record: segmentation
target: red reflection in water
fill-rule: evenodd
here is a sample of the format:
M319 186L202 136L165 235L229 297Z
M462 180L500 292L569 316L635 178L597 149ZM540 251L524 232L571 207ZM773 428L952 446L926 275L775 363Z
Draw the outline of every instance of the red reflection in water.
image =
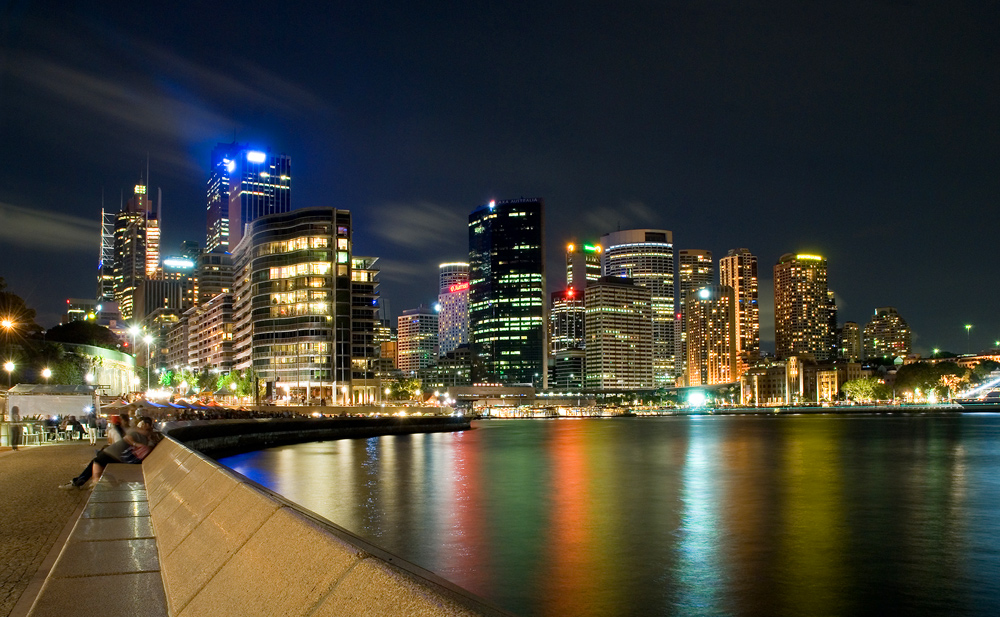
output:
M489 551L489 537L486 518L482 515L486 507L481 481L485 474L481 462L482 448L477 431L469 431L455 436L452 445L453 449L452 462L454 475L453 482L452 501L447 507L451 530L447 535L449 546L441 553L445 571L441 573L450 580L482 596L489 596L494 593L493 584L496 578L490 566Z

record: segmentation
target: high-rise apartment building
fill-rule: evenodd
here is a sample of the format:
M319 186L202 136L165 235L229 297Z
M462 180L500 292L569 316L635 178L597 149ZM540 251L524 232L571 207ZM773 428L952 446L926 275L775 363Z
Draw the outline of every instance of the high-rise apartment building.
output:
M233 285L233 266L232 255L222 248L218 247L210 251L201 251L197 257L197 290L198 298L197 305L206 304L219 294L231 294Z
M737 344L742 370L755 362L760 355L760 329L758 295L758 260L747 248L729 250L726 256L719 259L719 281L721 285L730 287L734 290L736 317L736 332Z
M212 150L209 179L207 185L207 212L206 251L222 248L229 251L242 239L243 227L257 218L268 214L289 212L291 208L290 201L291 165L289 156L283 154L277 155L252 148L248 145L234 142L230 144L219 144Z
M546 371L545 319L544 232L544 207L542 199L516 199L504 201L492 201L474 210L469 217L470 282L469 314L474 383L532 383L543 386L547 380Z
M719 285L707 285L689 294L685 300L687 328L686 355L687 362L686 373L688 386L711 385L738 382L740 371L736 324L735 292L731 287Z
M585 375L585 387L592 389L617 390L649 389L654 387L653 365L647 359L652 357L654 344L653 331L652 295L649 287L637 285L630 279L609 275L591 283L586 290L586 319Z
M443 356L463 345L469 344L469 263L446 263L440 265L439 292L437 305L438 315L438 326L439 354Z
M248 225L248 232L233 249L234 275L233 309L234 317L234 369L246 369L252 366L258 377L277 387L276 395L314 399L338 400L351 398L352 379L351 316L351 215L349 211L326 207L315 207L260 217Z
M133 310L136 292L142 282L155 276L159 266L159 198L155 211L147 193L147 185L138 183L134 188L134 193L122 207L115 219L114 234L114 299L118 303L123 319L130 321L136 317Z
M586 287L587 283L598 280L602 275L602 246L592 243L573 243L568 244L566 248L566 286L582 292Z
M428 307L421 306L414 309L404 310L403 314L397 318L397 367L406 374L413 376L418 371L436 363L439 355L438 334L438 314Z
M158 280L178 282L181 292L181 298L180 305L176 307L183 312L189 308L198 304L198 282L196 261L188 257L180 256L171 256L163 259L157 278Z
M351 262L351 275L352 279L351 298L352 311L351 324L352 388L354 401L374 401L378 395L379 385L376 374L376 361L380 354L380 344L378 340L378 330L381 324L380 268L377 257L363 257L353 256Z
M675 351L678 365L677 374L682 376L687 368L686 301L689 294L712 283L714 279L714 265L711 251L698 249L678 249L677 254L677 281L678 289L676 313L680 316L675 322Z
M899 357L909 355L912 350L912 334L907 323L894 307L881 307L876 309L873 317L864 328L864 355L866 359Z
M806 254L784 254L774 267L775 325L775 338L776 356L782 359L794 354L812 354L818 360L828 360L831 339L829 301L827 278L827 262L822 256Z
M601 238L604 256L604 272L607 276L631 278L635 284L648 288L651 296L653 343L651 359L654 383L657 388L674 386L676 377L675 320L675 286L676 264L671 230L636 229L609 233ZM649 362L650 358L638 356L632 359L636 364Z
M194 307L185 313L188 326L188 364L201 371L212 370L224 373L232 369L233 361L233 298L231 294L218 294L207 302Z
M839 344L837 357L848 360L851 362L856 362L862 358L861 331L858 323L851 321L846 321L839 330Z

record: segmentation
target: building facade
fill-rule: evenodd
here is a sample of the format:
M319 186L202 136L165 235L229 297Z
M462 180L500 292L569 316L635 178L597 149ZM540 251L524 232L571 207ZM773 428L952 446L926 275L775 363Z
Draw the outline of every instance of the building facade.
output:
M413 376L420 370L436 364L439 356L438 333L438 313L427 307L421 306L414 309L405 310L402 315L397 318L397 367L405 374Z
M654 229L637 229L613 232L602 237L604 275L615 277L627 277L650 291L652 316L653 344L651 359L654 382L657 388L674 386L677 374L675 340L675 295L676 263L671 231ZM636 357L634 361L638 363L650 361L643 357Z
M881 307L876 309L873 317L864 328L864 355L865 359L905 357L912 352L912 336L911 331L907 323L894 307Z
M586 294L585 388L599 390L629 390L654 388L653 363L642 360L652 358L654 344L653 329L652 294L648 287L635 284L631 279L608 275L588 285Z
M147 185L138 183L134 188L134 193L122 207L115 219L114 234L114 300L118 303L123 319L130 322L137 317L134 315L135 295L141 283L147 279L154 277L159 265L159 206L154 210L151 202L147 195Z
M350 397L351 375L351 212L328 207L316 207L260 217L247 226L248 232L234 249L233 344L235 368L245 370L252 367L259 379L264 380L276 397L336 400Z
M234 363L233 346L233 296L229 294L220 294L210 300L188 311L185 315L188 321L188 365L197 370L227 373L232 369Z
M747 248L729 250L726 256L719 259L719 283L734 289L736 317L736 337L741 366L744 369L753 364L760 356L760 334L758 272L758 260Z
M818 360L826 360L829 356L831 335L829 323L829 298L827 280L827 261L821 256L805 254L784 254L774 267L775 327L776 357L780 359L796 354L811 354Z
M686 385L691 386L724 384L738 382L740 371L736 326L735 292L730 286L708 285L690 293L685 300L687 333L686 350Z
M544 207L542 199L517 199L504 201L492 201L474 210L469 217L470 280L469 301L470 346L473 358L473 383L531 383L544 386L546 375L546 307L543 238L544 234Z
M677 374L682 377L682 381L686 383L687 357L687 321L686 304L688 296L693 292L713 283L715 277L713 260L711 251L699 249L679 249L677 253L677 285L678 289L676 314L680 315L675 324L675 352L678 365Z
M846 359L852 362L856 362L862 358L861 330L858 323L851 321L847 321L839 330L839 337L838 358Z
M438 308L438 326L439 354L443 356L463 345L469 345L469 265L465 263L448 263L440 265Z
M212 153L207 191L207 211L206 250L210 252L218 248L230 250L238 244L242 238L245 226L260 217L265 215L290 212L291 208L291 164L289 155L268 153L236 142L229 144L219 144Z
M602 275L602 247L595 243L573 243L568 244L566 248L566 286L581 291L585 289L588 282L597 281Z

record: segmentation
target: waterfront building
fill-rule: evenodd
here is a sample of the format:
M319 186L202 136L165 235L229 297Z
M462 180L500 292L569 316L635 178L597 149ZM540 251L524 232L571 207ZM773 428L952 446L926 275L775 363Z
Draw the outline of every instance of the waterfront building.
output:
M218 248L229 250L240 242L245 226L257 218L270 214L290 212L291 207L290 192L291 174L290 157L284 154L274 154L253 148L247 144L232 143L228 144L220 143L212 150L207 188L207 212L206 251L210 252Z
M737 347L740 357L741 368L744 369L755 363L760 356L760 336L758 274L758 259L747 248L729 250L726 256L719 259L719 284L733 288L735 298Z
M851 361L856 362L862 358L861 331L858 323L851 321L847 321L839 330L839 344L837 357Z
M800 403L832 401L836 399L845 382L863 377L861 365L855 362L827 363L819 362L810 354L796 354L777 361L772 361L747 369L740 378L743 401L744 405L761 406L776 406Z
M177 370L190 366L196 366L191 364L190 349L190 317L197 307L192 307L180 316L179 320L167 333L166 345L167 349L165 361L167 370Z
M570 287L564 290L552 293L549 317L549 334L550 354L570 349L583 349L585 345L585 292Z
M440 265L440 276L438 302L436 307L438 311L438 324L439 354L443 356L463 345L468 345L469 339L469 265L465 263L446 263Z
M134 313L135 295L140 285L144 280L154 277L159 265L159 223L160 217L159 198L155 211L147 194L147 185L138 183L134 188L134 193L123 205L115 219L114 234L114 297L125 320L130 321L137 317Z
M585 385L586 351L582 348L567 348L552 352L550 363L549 388L560 390L573 389L582 389Z
M471 386L471 352L468 345L463 345L439 357L436 364L418 370L417 376L421 383L421 388L425 393L435 389L439 390L456 386Z
M189 326L187 364L198 371L213 371L225 374L232 369L234 361L233 346L233 294L220 294L207 302L194 307L185 313Z
M602 275L602 247L595 243L580 243L572 242L566 246L566 284L567 288L571 287L577 290L583 291L588 283L599 279Z
M636 284L649 289L651 297L653 344L651 356L637 356L632 359L635 364L643 364L651 361L655 387L674 387L677 374L675 340L675 265L675 257L671 231L655 229L636 229L613 232L602 236L604 275L631 278ZM591 355L588 351L588 362Z
M528 383L544 385L546 380L546 308L543 241L544 235L544 205L542 199L516 199L503 201L492 201L474 210L469 217L470 282L469 299L469 324L474 383Z
M680 315L675 324L675 355L677 363L676 373L679 377L681 383L688 383L685 373L687 369L687 321L686 304L688 296L693 292L712 284L714 277L713 259L711 251L696 249L679 249L677 253L677 281L678 289L676 314Z
M740 370L736 328L735 292L730 286L708 285L698 290L690 292L685 300L687 337L686 344L686 385L691 386L724 384L738 381Z
M351 373L351 212L330 207L315 207L263 216L248 224L247 233L234 249L233 336L234 368L242 370L253 368L257 376L268 383L277 396L335 400L350 397ZM348 396L343 396L343 387L348 387Z
M437 363L439 353L438 336L438 314L428 307L421 306L414 309L405 310L402 315L397 318L397 366L404 374L415 375L420 370Z
M806 254L784 254L774 267L775 333L776 357L780 359L796 354L811 354L818 360L825 360L830 357L830 298L827 285L827 262L822 256Z
M351 325L351 350L352 364L351 401L356 404L369 404L377 400L380 383L376 375L374 361L379 357L380 347L377 338L380 325L381 304L378 257L363 257L353 256L351 262L351 304L352 308Z
M589 284L585 295L585 388L604 390L628 390L654 388L653 364L644 360L652 357L654 341L653 334L652 293L648 287L635 284L632 279L613 276L607 276Z
M907 323L894 307L881 307L876 309L873 317L864 328L864 355L866 359L904 357L912 352L912 334Z

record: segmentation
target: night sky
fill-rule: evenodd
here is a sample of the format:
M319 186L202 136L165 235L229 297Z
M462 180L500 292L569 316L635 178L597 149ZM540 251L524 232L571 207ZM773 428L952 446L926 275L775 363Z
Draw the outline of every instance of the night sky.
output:
M817 252L829 258L829 285L837 294L840 319L866 323L877 306L895 306L911 324L918 352L937 347L965 353L967 322L974 352L1000 339L996 206L1000 198L1000 3L704 1L615 4L570 2L343 3L249 2L13 2L0 8L0 275L38 311L42 326L56 325L66 298L95 295L101 200L113 211L149 162L151 186L163 188L163 254L176 254L182 240L205 241L205 189L211 147L235 139L292 156L292 207L333 206L353 211L355 254L381 256L383 292L392 313L435 301L438 263L466 259L468 212L491 199L545 198L549 290L562 288L562 247L570 239L595 240L620 226L672 229L676 248L712 249L716 259L732 248L747 247L760 257L763 347L773 350L772 265L785 252Z

